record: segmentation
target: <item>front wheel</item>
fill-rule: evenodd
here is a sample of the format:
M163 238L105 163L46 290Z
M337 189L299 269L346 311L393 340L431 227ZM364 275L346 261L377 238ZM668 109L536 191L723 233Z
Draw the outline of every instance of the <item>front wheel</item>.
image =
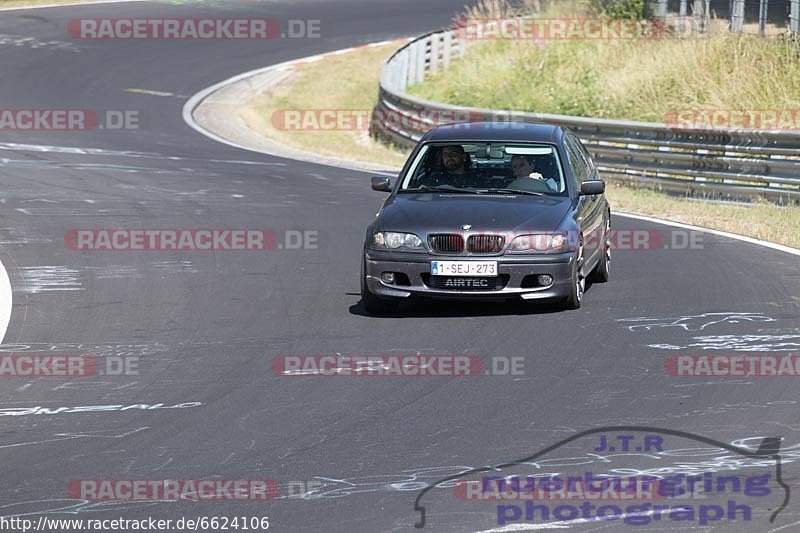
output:
M369 314L376 315L381 315L393 312L397 309L399 302L395 300L389 300L381 298L371 293L367 285L366 278L366 258L362 259L361 274L361 302L364 308Z
M575 253L572 269L570 291L565 301L565 307L568 309L577 309L581 307L582 302L585 289L584 258L584 247L581 240Z

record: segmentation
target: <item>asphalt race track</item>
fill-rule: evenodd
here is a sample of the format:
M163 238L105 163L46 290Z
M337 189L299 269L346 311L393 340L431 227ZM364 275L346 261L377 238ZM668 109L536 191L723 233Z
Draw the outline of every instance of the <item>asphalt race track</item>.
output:
M782 477L794 495L800 495L800 398L797 377L671 377L663 367L669 355L800 355L800 264L798 256L706 232L694 246L615 251L610 283L590 286L582 309L568 313L542 304L510 306L438 303L403 307L395 317L367 317L359 305L359 262L364 230L383 198L369 187L369 174L251 153L212 141L189 128L180 117L184 101L203 88L244 71L354 45L419 34L448 24L463 1L275 1L259 3L129 3L0 12L0 105L4 108L138 110L143 118L140 130L71 132L0 131L0 255L13 288L13 305L2 354L69 354L138 361L138 373L74 378L0 378L0 517L125 519L269 516L270 529L281 531L412 531L420 515L413 509L419 490L447 476L523 458L579 432L605 426L655 426L756 449L762 437L781 436ZM321 21L322 38L261 41L78 41L66 34L67 21L82 17L265 17ZM95 228L269 228L282 238L286 231L316 232L318 247L265 251L73 251L64 242L69 230ZM773 474L772 459L744 464L736 454L665 434L662 450L644 454L603 452L595 434L547 453L548 463L531 462L521 473L667 468L692 463L700 471ZM490 367L520 357L525 369L512 375L396 377L284 376L272 370L276 356L323 354L474 355ZM282 497L265 501L90 501L73 497L70 480L276 480ZM438 487L424 495L428 531L483 531L498 527L497 503L460 501L451 488ZM798 531L800 498L767 522L784 497L772 478L773 493L753 503L752 521L710 523L654 521L643 530ZM664 245L686 236L670 226L615 216L616 230L643 230ZM556 526L583 531L637 529L616 522L572 520ZM90 412L73 407L116 406Z

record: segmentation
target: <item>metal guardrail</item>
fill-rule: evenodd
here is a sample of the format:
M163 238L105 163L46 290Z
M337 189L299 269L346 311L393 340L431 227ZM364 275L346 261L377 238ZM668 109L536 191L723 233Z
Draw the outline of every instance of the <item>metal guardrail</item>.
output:
M559 124L578 134L594 158L603 178L639 185L646 185L670 192L721 199L762 198L778 203L800 204L800 131L693 129L676 128L666 124L623 121L515 111L506 111L456 106L413 97L406 92L407 86L424 81L426 74L447 69L453 57L462 57L467 45L452 29L423 35L397 50L384 64L380 80L379 100L374 110L370 128L373 135L405 148L413 147L425 132L439 124L460 121L448 117L490 117L494 119Z

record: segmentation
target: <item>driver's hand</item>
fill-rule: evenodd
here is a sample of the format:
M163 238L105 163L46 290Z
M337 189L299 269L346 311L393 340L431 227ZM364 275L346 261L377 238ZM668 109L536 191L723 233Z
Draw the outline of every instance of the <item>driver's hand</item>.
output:
M545 179L542 174L541 174L537 172L530 173L528 177L532 179L543 180Z

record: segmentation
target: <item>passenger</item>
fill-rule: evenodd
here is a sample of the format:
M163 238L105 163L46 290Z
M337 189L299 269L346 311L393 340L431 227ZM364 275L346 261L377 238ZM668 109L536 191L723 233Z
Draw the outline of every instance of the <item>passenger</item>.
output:
M509 188L525 188L526 182L521 180L533 179L542 181L551 191L556 192L558 189L558 183L553 178L546 178L540 173L535 171L535 159L530 155L517 154L512 156L511 163L512 170L515 180L508 185Z

